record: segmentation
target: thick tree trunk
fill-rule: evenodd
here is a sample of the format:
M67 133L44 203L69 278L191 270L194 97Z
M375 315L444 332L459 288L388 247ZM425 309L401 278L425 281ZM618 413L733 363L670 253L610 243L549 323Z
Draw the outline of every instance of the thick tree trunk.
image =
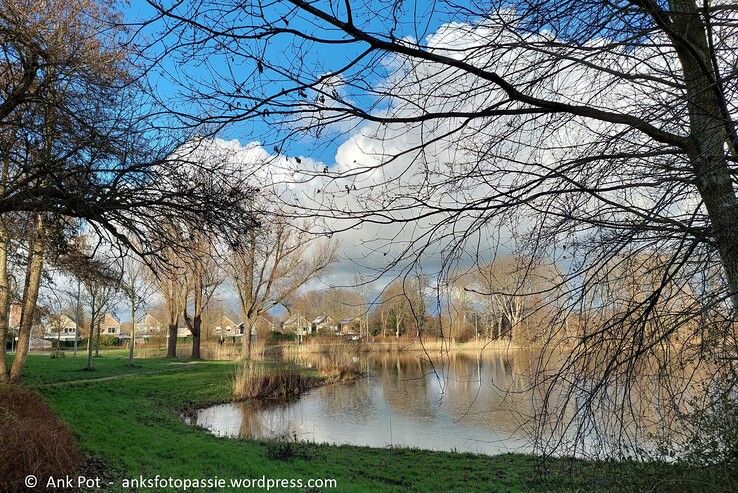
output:
M732 126L723 113L723 108L709 51L706 27L694 0L669 0L673 30L670 34L682 66L688 101L687 108L689 113L691 146L688 153L696 179L696 185L710 219L713 238L722 262L733 306L738 311L738 200L733 189L730 170L725 155L725 143L731 141L727 127Z
M19 380L21 375L29 347L31 333L42 274L45 245L45 237L44 222L42 216L37 216L34 234L29 254L25 283L24 287L20 325L15 355L11 368L9 380L14 383Z
M6 382L9 378L9 370L7 366L6 348L7 338L9 332L10 288L7 269L7 257L9 244L7 230L4 221L0 219L0 382Z
M196 315L193 317L193 321L191 329L192 335L192 348L191 359L201 359L201 330L202 320L200 315Z
M176 358L177 334L177 325L175 322L174 324L170 323L168 328L167 351L167 358Z

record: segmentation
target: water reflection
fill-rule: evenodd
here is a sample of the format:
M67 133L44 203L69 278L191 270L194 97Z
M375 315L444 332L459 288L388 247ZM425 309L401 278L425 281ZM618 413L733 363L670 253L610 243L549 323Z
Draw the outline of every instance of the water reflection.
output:
M529 368L531 359L528 353L519 351L514 354L490 353L483 356L458 354L430 360L425 355L392 353L364 356L360 363L369 369L370 375L356 382L330 385L309 392L296 402L266 405L255 402L224 404L200 410L195 419L197 424L220 436L276 439L293 438L321 443L350 444L378 447L403 446L437 450L453 450L490 454L531 451L529 432L526 428L527 419L532 413L530 394L516 391Z
M643 457L656 451L655 444L664 436L676 437L683 431L675 419L685 408L682 403L691 401L691 386L705 380L690 368L669 372L671 382L679 383L680 393L675 393L651 372L646 371L639 379L627 379L623 385L600 387L599 400L590 399L592 389L599 385L597 369L575 373L571 379L558 380L558 385L533 385L561 368L563 353L511 350L468 353L439 354L431 358L422 353L324 354L291 355L299 365L321 368L331 361L350 361L368 371L369 376L355 382L330 385L310 391L297 401L283 404L231 403L200 410L193 419L199 425L220 436L266 439L297 439L322 443L366 445L374 447L403 446L437 450L453 450L489 454L512 452L552 453L593 457Z

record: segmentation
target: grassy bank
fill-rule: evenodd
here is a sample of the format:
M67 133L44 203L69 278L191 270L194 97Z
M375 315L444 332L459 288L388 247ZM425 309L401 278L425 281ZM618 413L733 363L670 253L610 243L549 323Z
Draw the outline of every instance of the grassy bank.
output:
M375 449L348 446L300 445L298 454L286 454L273 444L248 440L216 438L202 429L186 425L179 417L183 409L211 402L227 401L231 398L236 365L229 362L189 362L158 359L136 361L138 366L129 369L122 354L108 352L95 360L96 372L83 372L81 358L52 359L42 355L30 355L25 378L26 384L37 389L72 430L84 452L100 460L107 477L117 482L111 489L119 491L122 477L143 477L207 478L217 476L221 478L331 478L337 480L337 491L465 491L598 490L602 491L677 490L676 478L682 490L702 491L708 478L703 472L699 481L691 481L691 472L667 466L549 461L544 467L536 458L520 455L484 456L402 449Z

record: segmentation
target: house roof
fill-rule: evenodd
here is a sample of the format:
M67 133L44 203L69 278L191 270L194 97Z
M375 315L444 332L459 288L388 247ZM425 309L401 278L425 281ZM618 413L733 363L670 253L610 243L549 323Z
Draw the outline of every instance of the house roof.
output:
M73 319L69 316L65 314L62 314L56 317L53 317L53 320L50 320L47 326L51 326L55 328L76 328L76 324Z
M223 326L235 326L239 325L229 317L225 315L218 320L218 325Z
M330 316L324 315L318 317L311 322L314 324L319 324L327 322L330 320L332 320Z
M357 321L358 317L354 317L356 318L350 318L342 319L340 322L339 320L339 325L349 325Z
M144 312L144 314L136 320L135 324L136 323L138 323L142 321L147 317L150 317L154 321L160 325L162 325L161 322L148 312Z

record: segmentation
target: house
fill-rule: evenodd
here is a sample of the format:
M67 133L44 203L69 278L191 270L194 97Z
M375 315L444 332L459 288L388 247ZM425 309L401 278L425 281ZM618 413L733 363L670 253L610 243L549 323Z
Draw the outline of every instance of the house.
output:
M148 312L146 312L133 324L135 336L138 340L140 338L145 341L152 337L164 337L167 331L165 326L156 318Z
M227 316L222 316L216 323L214 330L216 337L222 340L228 337L241 337L243 333L243 328L242 324L238 324L229 317Z
M122 339L127 339L130 335L122 333L121 328L121 324L118 319L109 313L105 313L102 320L100 324L100 335L107 335L115 337Z
M308 322L306 318L300 315L290 317L286 320L282 322L280 328L279 332L286 334L312 334L312 325Z
M65 314L55 315L49 317L43 331L43 339L65 342L77 340L81 340L81 336L77 331L77 324L72 318Z
M334 333L338 331L338 326L333 319L329 316L319 316L313 320L310 324L310 331L307 333L330 332Z
M355 335L360 333L361 327L361 320L358 316L354 318L348 318L340 320L337 325L337 332L342 335Z
M276 327L274 323L267 318L262 316L260 316L254 323L252 329L252 334L265 333L272 332L276 331Z

